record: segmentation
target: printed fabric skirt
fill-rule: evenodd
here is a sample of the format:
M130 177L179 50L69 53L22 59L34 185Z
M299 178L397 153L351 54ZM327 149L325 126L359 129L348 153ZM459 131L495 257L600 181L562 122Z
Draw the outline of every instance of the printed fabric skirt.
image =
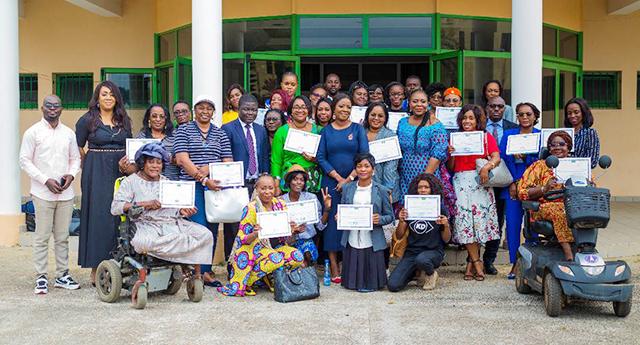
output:
M492 188L481 187L476 181L477 172L474 170L455 173L453 180L453 184L457 198L456 205L456 216L454 221L453 236L453 242L459 244L468 244L477 242L483 244L488 241L500 239L500 234L497 217L495 196Z
M353 290L378 290L384 288L387 283L387 278L385 266L384 250L374 251L372 247L360 249L354 248L348 244L343 252L342 273L342 287Z

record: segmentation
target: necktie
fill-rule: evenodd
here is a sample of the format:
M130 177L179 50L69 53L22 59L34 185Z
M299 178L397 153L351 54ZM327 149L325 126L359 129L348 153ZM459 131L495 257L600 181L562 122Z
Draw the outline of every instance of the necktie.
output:
M495 140L499 142L498 133L498 128L497 130L498 126L497 123L493 123L493 132L492 134Z
M257 167L256 157L255 152L253 138L250 129L251 127L248 123L246 126L246 138L248 149L249 157L248 170L248 174L252 176L256 173Z

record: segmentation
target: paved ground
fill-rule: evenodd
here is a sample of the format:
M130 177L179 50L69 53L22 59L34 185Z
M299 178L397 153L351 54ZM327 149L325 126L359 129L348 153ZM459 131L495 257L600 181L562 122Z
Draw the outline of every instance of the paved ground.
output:
M84 283L79 291L52 290L47 296L34 296L30 247L25 247L0 248L0 311L0 344L115 344L188 344L221 341L241 343L346 344L401 344L424 343L451 344L568 344L582 339L590 343L637 344L640 336L640 314L635 306L627 319L614 317L610 303L573 302L559 318L552 319L545 315L541 296L517 294L512 282L504 279L509 266L500 266L501 274L481 282L466 282L462 280L462 268L457 266L442 268L438 289L428 293L413 286L396 295L385 291L365 294L349 291L336 286L322 287L320 299L283 305L273 301L271 294L261 289L256 297L236 298L224 297L206 288L204 300L197 304L189 302L183 289L176 296L150 295L146 310L133 310L126 295L118 303L108 304L99 301L94 290L87 285L88 272L72 265L72 274ZM611 253L618 249L626 258L632 267L635 282L640 276L640 233L637 229L640 216L640 205L616 205L614 215L618 216L609 229L601 233L601 250ZM634 291L634 305L640 305L640 292ZM76 262L75 250L70 261ZM23 235L26 243L29 235Z

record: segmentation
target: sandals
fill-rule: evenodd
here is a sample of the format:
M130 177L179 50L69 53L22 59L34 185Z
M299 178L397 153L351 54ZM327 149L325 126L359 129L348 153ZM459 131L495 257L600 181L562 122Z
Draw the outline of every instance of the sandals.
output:
M474 274L472 274L473 266L472 262L467 262L467 266L463 279L466 281L470 281L474 279Z
M485 279L485 275L483 271L482 260L479 259L471 262L475 265L475 264L480 263L480 269L477 269L476 267L476 273L473 278L477 281L484 281Z

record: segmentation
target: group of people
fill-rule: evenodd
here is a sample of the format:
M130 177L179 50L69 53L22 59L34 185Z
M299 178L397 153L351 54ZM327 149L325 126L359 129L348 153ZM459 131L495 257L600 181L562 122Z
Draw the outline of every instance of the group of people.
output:
M95 284L95 270L115 246L118 217L132 207L144 208L133 244L136 250L159 258L200 267L204 282L227 296L255 295L255 286L271 287L270 273L282 267L311 266L328 258L331 282L366 293L384 288L398 292L414 279L426 289L434 289L447 243L463 246L469 253L463 279L483 281L486 274L498 274L493 264L502 238L506 237L512 265L520 243L523 213L520 201L542 199L542 207L532 217L550 220L567 259L571 259L571 233L567 226L562 202L543 202L544 192L560 187L552 172L536 154L506 155L508 136L536 132L541 110L527 101L512 108L504 102L501 82L491 79L483 86L483 104L463 104L460 90L437 82L423 87L419 77L410 76L404 85L399 82L369 86L357 80L343 93L340 77L332 73L309 90L309 96L300 95L298 75L287 71L268 100L262 102L235 83L227 89L224 109L218 109L210 96L197 96L192 107L185 101L177 101L170 110L162 104L153 104L146 110L141 130L135 137L159 139L159 143L146 144L132 157L125 157L126 139L135 136L117 85L105 80L96 87L87 112L77 123L75 133L58 121L63 107L58 96L46 96L42 108L43 120L25 132L20 158L21 166L32 179L31 193L36 205L36 293L47 292L46 251L50 232L54 234L58 267L55 286L77 288L67 269L67 214L73 194L71 183L82 165L82 193L79 265L92 269L91 282ZM250 202L244 209L239 223L223 223L224 252L228 265L228 283L223 285L212 273L211 264L220 225L207 222L204 192L221 190L220 182L209 178L209 163L242 161ZM574 129L574 139L562 130L551 133L546 144L551 155L589 157L595 167L599 154L599 138L593 127L593 115L584 99L573 98L564 106L565 126ZM291 236L275 239L261 239L257 213L286 210L288 202L315 200L319 222L315 224L289 224ZM436 107L460 107L457 117L458 131L485 131L483 154L458 156L449 141L451 132L436 118ZM196 181L195 208L186 209L163 209L158 201L158 184L163 179ZM373 230L337 230L339 204L372 205ZM439 195L442 201L440 216L434 221L410 220L404 205L405 195ZM403 158L379 163L369 151L369 142L397 136ZM317 152L293 152L284 148L291 129L320 135ZM483 186L503 160L515 181L504 189ZM364 121L352 122L352 107L366 107ZM390 113L404 113L396 126L390 126ZM223 112L221 129L211 123L217 112ZM127 176L114 196L114 183L120 176ZM389 257L400 258L396 267L389 272ZM259 113L263 113L262 123L255 123ZM478 159L485 159L483 166L477 166ZM507 278L514 278L513 268Z

